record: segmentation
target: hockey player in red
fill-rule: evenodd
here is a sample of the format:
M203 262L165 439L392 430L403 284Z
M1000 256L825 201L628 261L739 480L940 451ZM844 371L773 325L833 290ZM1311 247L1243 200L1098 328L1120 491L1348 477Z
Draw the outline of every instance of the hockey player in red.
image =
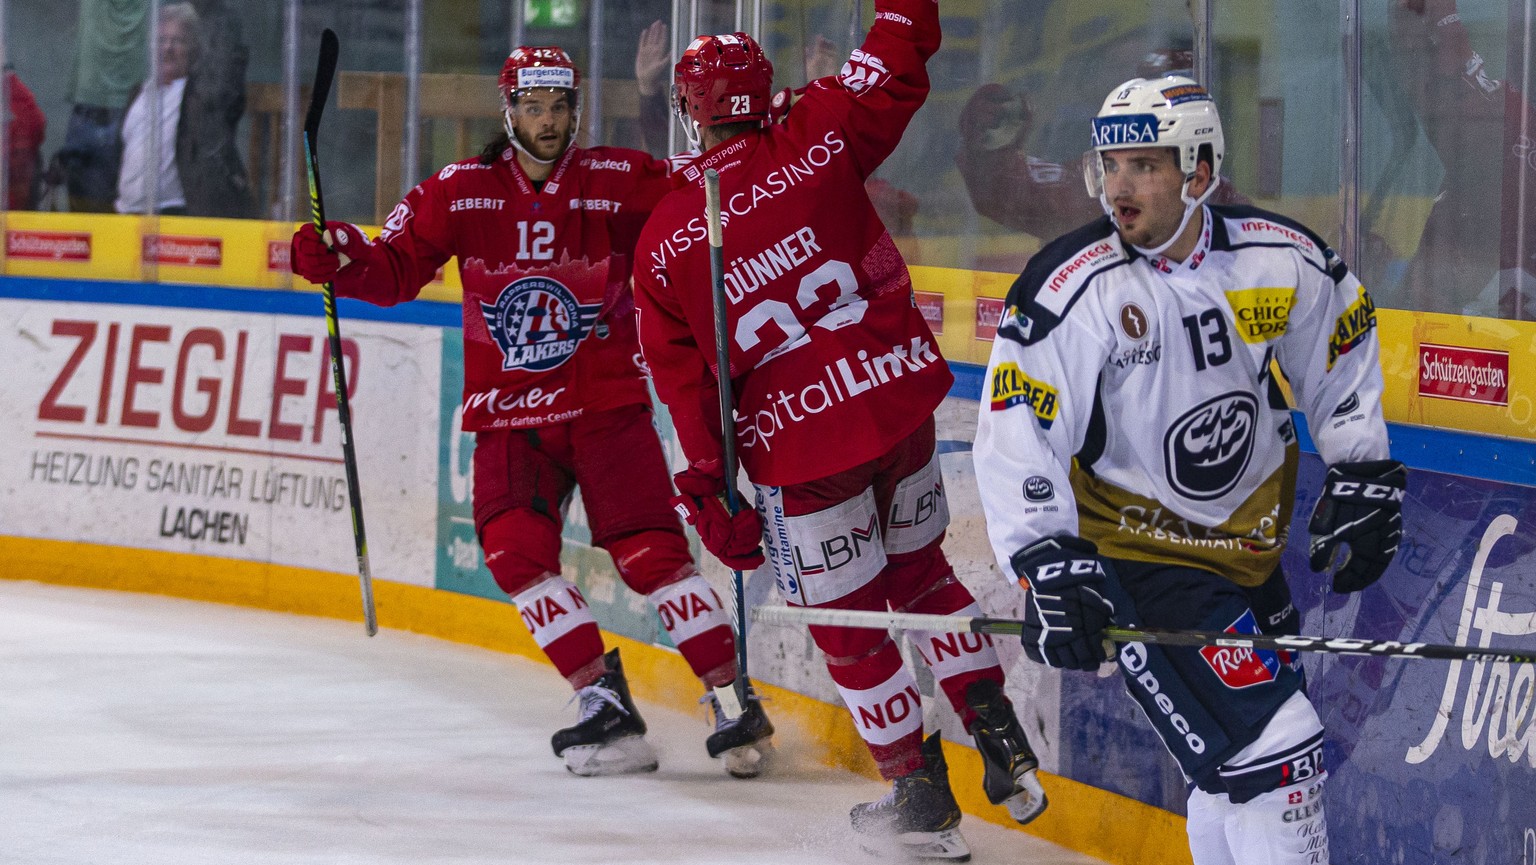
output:
M377 242L347 223L328 223L329 244L309 225L294 234L293 270L314 282L334 280L337 294L387 306L411 300L450 257L457 256L463 285L464 385L463 428L474 433L474 519L489 571L519 609L534 639L580 696L580 721L554 735L552 746L574 774L597 775L654 770L657 764L614 650L607 655L593 614L578 587L560 574L561 524L573 490L580 486L595 545L609 552L623 581L655 604L667 632L713 699L717 727L706 743L711 756L724 756L731 775L756 775L773 729L754 700L743 710L733 696L737 674L733 633L720 599L695 568L681 524L669 506L667 466L654 428L628 284L629 258L639 227L668 186L665 165L629 148L572 146L579 124L578 73L562 48L538 47L513 50L499 78L507 136L489 144L482 156L448 165L419 185L393 210Z
M936 453L933 414L953 380L914 301L909 272L866 194L865 181L893 149L930 89L924 63L939 47L939 20L934 0L879 0L873 28L838 76L814 80L783 123L768 124L773 69L757 44L744 34L699 37L675 65L676 110L704 152L673 177L679 187L658 205L635 250L635 284L642 344L660 397L669 407L690 467L674 477L678 503L711 551L733 569L762 565L758 544L764 540L782 598L791 605L972 615L981 613L940 550L949 517ZM957 859L968 855L937 737L925 742L917 681L884 631L812 626L811 634L892 794L853 809L853 826L874 845L902 844L923 858ZM1002 688L1004 676L991 640L957 640L952 634L918 633L915 643L987 761L986 793L1024 823L1045 808L1034 757ZM707 168L720 172L736 443L756 493L756 508L729 517L719 497L725 487L702 181Z

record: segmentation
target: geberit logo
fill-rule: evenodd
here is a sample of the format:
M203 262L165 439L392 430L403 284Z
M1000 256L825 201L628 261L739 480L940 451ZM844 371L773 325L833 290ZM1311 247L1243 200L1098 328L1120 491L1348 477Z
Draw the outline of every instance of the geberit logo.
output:
M167 265L205 267L219 267L222 263L222 238L150 234L143 237L142 252L144 261Z
M91 234L87 232L53 232L18 230L6 231L6 255L11 258L34 260L86 262L91 261Z

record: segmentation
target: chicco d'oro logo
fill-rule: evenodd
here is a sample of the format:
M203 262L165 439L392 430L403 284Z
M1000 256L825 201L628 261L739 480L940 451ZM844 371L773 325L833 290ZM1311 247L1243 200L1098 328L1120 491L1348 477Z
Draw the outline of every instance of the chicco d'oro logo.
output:
M600 309L599 304L581 305L571 291L558 281L542 276L530 276L516 280L502 289L494 304L480 304L491 335L504 354L503 371L518 370L541 372L556 368L570 359L591 329Z
M1253 454L1258 406L1252 395L1242 391L1233 391L1206 401L1182 416L1168 430L1164 442L1165 468L1168 480L1175 491L1190 499L1205 501L1219 498L1235 488L1247 467Z

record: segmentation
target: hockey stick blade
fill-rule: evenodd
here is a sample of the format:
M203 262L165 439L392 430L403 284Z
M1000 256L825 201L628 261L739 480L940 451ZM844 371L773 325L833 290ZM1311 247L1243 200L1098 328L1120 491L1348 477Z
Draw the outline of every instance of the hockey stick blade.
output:
M318 63L309 105L304 126L304 132L312 145L317 137L322 113L330 92L334 78L339 56L339 41L334 31L328 28L322 32Z
M1536 652L1518 651L1512 652L1489 648L1336 637L1261 635L1156 628L1110 627L1104 633L1109 640L1119 643L1139 643L1170 646L1232 648L1460 661L1464 660L1517 663L1536 663ZM751 617L758 622L782 625L809 625L992 634L1020 637L1024 622L1010 619L777 606L758 606Z
M327 282L322 287L332 376L340 429L366 633L371 637L377 633L377 623L362 506L345 365L345 354L341 338L333 283ZM306 171L309 190L312 222L317 232L323 236L326 223L319 170L317 142L320 122L335 76L339 55L339 42L335 33L328 28L321 35L320 50L310 103L303 132Z

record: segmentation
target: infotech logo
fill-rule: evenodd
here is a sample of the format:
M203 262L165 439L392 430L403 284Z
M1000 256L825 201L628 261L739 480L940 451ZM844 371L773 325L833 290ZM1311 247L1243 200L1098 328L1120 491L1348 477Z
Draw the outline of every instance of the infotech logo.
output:
M6 256L12 258L30 260L89 262L91 258L91 234L84 232L53 232L14 230L6 232Z

